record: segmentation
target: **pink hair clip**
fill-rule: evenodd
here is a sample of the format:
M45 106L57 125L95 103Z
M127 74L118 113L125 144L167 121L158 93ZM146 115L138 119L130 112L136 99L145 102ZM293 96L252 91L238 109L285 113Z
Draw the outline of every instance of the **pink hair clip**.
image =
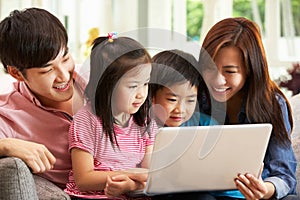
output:
M108 40L109 42L113 42L113 40L117 38L117 32L109 32L108 35Z

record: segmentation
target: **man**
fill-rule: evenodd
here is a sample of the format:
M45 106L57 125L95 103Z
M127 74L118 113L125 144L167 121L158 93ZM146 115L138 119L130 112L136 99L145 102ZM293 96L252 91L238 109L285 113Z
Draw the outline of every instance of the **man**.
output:
M64 188L68 177L68 173L71 168L70 155L68 149L68 130L72 117L83 102L82 98L83 84L79 84L75 79L76 73L74 73L74 61L68 50L67 44L68 40L67 32L59 19L44 9L30 8L22 11L14 11L0 23L0 59L6 71L18 81L13 84L13 89L9 94L0 94L0 157L15 157L21 159L29 168L34 173L52 182L61 188Z

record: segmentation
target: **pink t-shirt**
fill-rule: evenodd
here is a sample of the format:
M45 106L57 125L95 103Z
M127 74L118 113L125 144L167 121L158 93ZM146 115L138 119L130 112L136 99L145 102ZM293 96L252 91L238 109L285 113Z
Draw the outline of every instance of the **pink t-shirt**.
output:
M62 188L64 188L67 181L69 172L71 168L71 163L70 154L68 150L68 132L72 117L62 111L56 110L42 106L38 99L33 95L24 82L14 82L12 91L6 94L0 94L0 138L15 138L38 143L45 145L56 158L56 162L53 169L48 172L40 174L39 175L51 181Z
M100 171L113 171L134 168L138 167L144 157L147 145L153 145L155 134L157 131L156 123L150 124L150 137L148 133L144 133L144 129L140 127L134 122L133 117L131 117L128 126L124 128L119 127L118 125L114 125L114 128L119 148L115 146L114 150L108 138L103 134L102 120L93 114L90 109L90 104L88 104L77 112L73 122L70 127L69 137L70 149L76 147L88 152L94 156L94 169ZM69 195L80 196L84 195L89 197L93 196L99 198L103 193L102 191L98 192L80 192L75 183L72 171L71 171L68 184L65 190Z

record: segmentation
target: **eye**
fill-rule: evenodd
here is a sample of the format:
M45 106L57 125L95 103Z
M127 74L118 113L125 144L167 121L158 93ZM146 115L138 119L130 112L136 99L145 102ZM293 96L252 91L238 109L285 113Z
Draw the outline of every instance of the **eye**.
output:
M187 102L190 103L194 103L195 101L195 99L188 99Z
M227 70L225 72L230 74L237 73L237 71Z
M168 101L175 102L178 100L174 98L167 98Z
M225 73L232 74L240 72L239 71L239 67L234 65L235 66L228 65L230 66L224 66L222 71Z
M133 85L128 87L131 89L133 89L137 88L137 85Z
M52 68L48 68L50 69L43 69L45 70L40 72L41 74L45 74L50 72L54 69Z
M67 62L70 58L70 56L68 55L64 57L63 62Z

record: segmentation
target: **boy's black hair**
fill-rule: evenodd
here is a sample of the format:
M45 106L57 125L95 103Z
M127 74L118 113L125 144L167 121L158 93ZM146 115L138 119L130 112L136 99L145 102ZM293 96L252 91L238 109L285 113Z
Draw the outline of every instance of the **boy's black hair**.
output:
M191 86L196 86L198 91L198 104L202 104L206 100L202 97L205 97L209 95L208 89L199 71L199 66L196 59L192 54L182 51L176 49L170 50L163 51L155 55L152 59L152 68L150 84L149 86L150 90L150 95L152 99L155 96L158 90L180 83L190 82ZM200 108L195 110L209 114L211 112L206 112L201 106Z
M46 10L38 8L29 8L21 11L17 10L12 11L8 17L1 21L0 26L0 59L6 70L7 70L7 66L12 66L17 68L22 73L27 69L31 68L42 67L49 61L54 59L63 48L66 54L68 50L67 48L68 38L66 30L63 25L59 20L59 19Z
M171 86L180 83L184 83L188 81L190 82L191 86L199 87L200 83L204 83L201 76L197 69L197 62L194 56L188 53L176 49L174 50L169 50L163 51L155 55L152 59L152 63L151 82L150 86L151 96L153 97L160 88Z

